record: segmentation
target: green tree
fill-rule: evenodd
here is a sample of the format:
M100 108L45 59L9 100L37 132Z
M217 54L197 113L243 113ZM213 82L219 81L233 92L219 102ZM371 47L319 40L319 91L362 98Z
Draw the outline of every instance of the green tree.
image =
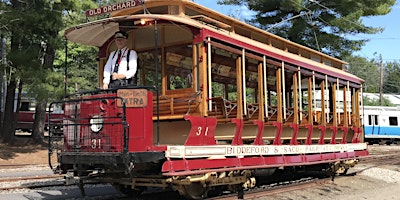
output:
M40 26L33 26L35 17L38 17L38 13L34 12L41 2L33 2L29 4L18 0L11 0L4 4L1 23L3 25L2 30L10 39L9 53L7 53L7 62L4 70L8 72L7 81L8 79L6 103L4 115L5 115L3 123L5 125L2 130L4 143L5 142L13 144L15 122L14 117L14 109L19 110L14 107L14 97L16 88L19 83L19 94L21 94L22 83L25 79L26 72L42 64L40 58L43 60L42 54L43 52L42 43L38 43L38 41L43 41L40 30Z
M65 78L66 84L66 94L73 94L76 90L83 91L92 90L98 88L97 71L97 62L98 48L69 42L64 40L64 47L57 50L54 65L56 71L64 77L66 71L67 75ZM68 14L63 15L64 29L86 22L88 20L85 15L86 10L109 4L110 0L86 0L82 1L74 1L74 9L68 11ZM96 17L97 18L105 18L104 14ZM67 45L67 49L65 49L65 45ZM61 35L64 33L62 30Z
M349 64L346 70L350 73L351 73L357 76L365 81L364 83L363 90L365 92L371 93L375 93L379 92L380 84L379 86L380 80L380 72L378 67L375 61L373 60L368 61L367 59L359 56L349 56L344 59L345 60L349 63Z
M65 68L67 73L66 82L67 89L66 93L71 94L75 92L75 90L84 91L96 89L98 87L97 76L97 63L96 59L97 57L98 51L95 47L91 47L74 43L68 43L67 57L64 49L59 49L56 54L56 59L54 63L56 70L61 78L65 76ZM59 93L59 97L64 96L64 92ZM64 91L64 83L62 87Z
M382 105L380 105L380 103L379 99L372 99L365 96L363 98L363 102L364 106L395 106L395 104L394 104L388 99L384 97L382 97Z
M389 62L385 63L385 68L383 84L383 93L400 94L400 65L399 63L394 61L395 62Z
M360 50L367 40L363 39L358 40L352 39L348 36L360 34L374 34L384 29L363 25L361 17L367 17L387 14L391 11L391 7L395 4L396 0L366 0L362 1L356 0L349 0L345 1L337 0L241 0L219 0L219 4L236 5L244 5L250 10L255 12L254 19L248 19L247 22L297 43L325 53L335 57L342 58L349 55L354 51Z
M42 139L44 127L46 104L50 97L58 96L63 79L56 73L61 73L53 66L56 50L62 48L62 39L59 35L60 31L64 28L64 24L68 24L75 20L63 21L65 16L73 18L75 12L82 13L83 5L93 5L93 2L89 0L83 1L73 0L69 1L65 0L38 0L31 2L12 0L10 1L0 1L2 11L0 21L1 32L10 40L7 56L8 62L3 66L8 75L7 96L3 123L8 125L15 123L14 113L14 96L17 85L22 89L22 85L27 85L26 89L29 89L29 94L37 100L37 104L35 118L33 134L34 141L38 141ZM14 126L4 126L2 130L3 137L3 141L9 143L13 143Z

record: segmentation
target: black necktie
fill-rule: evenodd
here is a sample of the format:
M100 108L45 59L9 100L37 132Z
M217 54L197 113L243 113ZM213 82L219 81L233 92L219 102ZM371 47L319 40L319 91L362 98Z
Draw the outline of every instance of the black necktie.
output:
M118 50L118 55L117 59L113 72L116 73L118 72L119 65L121 58L121 50Z

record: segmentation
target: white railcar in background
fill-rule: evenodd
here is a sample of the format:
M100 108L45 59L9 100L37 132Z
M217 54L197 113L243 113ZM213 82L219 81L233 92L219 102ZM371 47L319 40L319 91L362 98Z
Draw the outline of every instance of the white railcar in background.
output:
M400 111L400 107L394 107L372 106L364 106L364 115L363 119L364 123L364 131L365 141L371 143L379 143L381 144L400 143L400 128L399 123Z

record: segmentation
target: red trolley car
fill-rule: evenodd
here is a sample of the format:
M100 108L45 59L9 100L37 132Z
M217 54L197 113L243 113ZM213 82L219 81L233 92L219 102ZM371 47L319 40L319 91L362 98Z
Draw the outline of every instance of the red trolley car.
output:
M134 0L86 12L89 16L112 11L109 18L89 22L67 29L64 35L69 41L99 47L99 87L102 79L103 68L110 52L116 49L112 34L121 29L129 34L129 47L138 52L138 85L76 94L60 102L54 102L51 106L64 105L61 129L50 129L50 162L55 154L57 158L57 166L49 162L57 173L66 173L75 180L92 179L111 183L127 194L136 195L148 187L172 188L190 199L201 199L212 189L223 187L233 190L253 187L258 179L272 174L278 169L289 167L297 169L316 169L331 173L343 173L356 164L359 157L368 155L367 146L362 140L362 131L360 109L361 102L362 80L344 71L345 62L289 41L187 0L150 0L142 1Z

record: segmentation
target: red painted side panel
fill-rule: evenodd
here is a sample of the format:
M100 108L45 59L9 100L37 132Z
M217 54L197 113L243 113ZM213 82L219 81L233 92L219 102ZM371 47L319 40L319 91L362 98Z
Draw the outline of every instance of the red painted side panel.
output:
M120 152L123 148L123 128L121 118L115 117L123 115L123 109L116 106L115 94L109 93L111 94L102 94L90 96L86 96L80 101L72 101L64 104L64 112L65 116L64 123L64 134L65 140L64 144L67 151L74 151L75 146L79 146L81 152ZM104 119L104 126L97 132L91 131L90 121L95 115Z
M196 116L192 116L186 115L185 118L186 120L190 120L191 124L191 129L185 143L185 146L192 146L211 145L215 145L216 143L214 135L217 123L217 122L216 118L212 117L205 118L205 117Z
M153 123L152 118L153 114L152 93L147 91L147 107L133 107L127 108L126 114L127 122L129 126L129 139L128 148L130 152L145 151L150 150L153 143Z
M332 153L308 155L283 156L257 157L232 158L218 159L193 159L189 160L185 159L181 160L169 160L164 163L162 167L162 171L166 176L183 175L188 175L208 172L213 171L223 171L247 169L279 167L289 166L308 165L333 162L342 159L350 159L368 155L368 151L366 150L347 153Z
M303 155L298 155L296 156L285 156L285 162L288 163L303 163L302 156Z
M134 152L141 151L155 150L153 144L152 93L145 90L144 97L147 95L147 105L139 107L131 106L127 106L124 113L123 105L119 103L123 97L119 96L115 93L99 94L90 96L86 96L80 101L72 101L65 104L65 124L64 128L65 146L65 150L72 150L78 144L81 152L122 152L126 147L128 151ZM104 119L104 126L97 132L92 132L91 127L90 120L97 116ZM133 96L130 103L135 104L135 96ZM160 151L166 147L161 147Z
M313 162L321 160L321 154L311 154L313 155L309 155L305 156L305 162Z
M240 159L240 162L241 166L253 166L258 164L259 163L264 163L264 161L263 157L255 157L252 159Z
M331 153L333 154L321 154L321 159L324 160L332 160L336 159L335 155L337 154L335 153Z
M232 118L232 122L236 124L236 131L234 137L232 141L232 145L242 145L243 143L242 137L243 123L243 119L234 118L233 120Z
M349 153L345 152L341 153L336 153L336 158L340 159L343 158L349 157ZM350 157L354 156L354 154L351 156Z
M19 111L18 116L18 121L16 127L16 129L33 129L34 118L35 112L33 111Z
M16 129L21 129L32 130L35 116L35 111L19 111L18 115L18 119L16 127ZM53 117L51 118L57 118L62 119L63 114L56 113L52 113ZM46 114L45 122L48 123L48 114Z
M265 164L263 165L282 165L286 162L285 161L283 156L274 156L272 157L264 157L264 162ZM258 164L260 164L259 162Z

